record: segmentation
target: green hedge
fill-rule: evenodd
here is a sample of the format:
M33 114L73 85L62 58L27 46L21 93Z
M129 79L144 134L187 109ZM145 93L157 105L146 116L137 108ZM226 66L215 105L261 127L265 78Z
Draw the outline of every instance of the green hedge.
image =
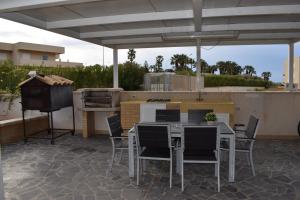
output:
M74 81L75 88L94 87L113 87L113 67L104 67L97 65L86 67L69 68L59 67L51 67L29 66L24 66L18 67L14 66L10 61L6 61L1 63L0 64L0 91L5 91L13 94L18 93L18 84L28 78L27 76L28 72L33 70L45 75L53 74L62 76L69 79ZM143 79L146 69L135 63L125 63L123 64L119 64L119 78L120 86L125 90L140 90L143 83Z
M96 87L104 88L113 86L113 66L105 67L97 65L86 67L69 68L59 67L22 66L18 67L14 66L9 60L4 62L0 63L0 93L7 92L14 94L19 93L18 84L28 78L27 75L29 71L35 71L47 75L52 74L59 75L74 81L75 88ZM232 86L244 86L269 87L273 84L269 81L265 81L261 78L253 77L234 76L226 75L205 75L205 87ZM119 64L119 80L120 86L125 90L141 90L144 78L144 74L148 72L145 68L136 63L127 62L123 64ZM186 72L182 71L176 74L187 74L194 75L196 74L190 71Z
M272 86L272 82L268 81L266 81L258 77L248 77L236 75L205 75L205 79L204 84L205 82L205 87L211 87L230 86L239 86L258 87L263 87L268 88Z

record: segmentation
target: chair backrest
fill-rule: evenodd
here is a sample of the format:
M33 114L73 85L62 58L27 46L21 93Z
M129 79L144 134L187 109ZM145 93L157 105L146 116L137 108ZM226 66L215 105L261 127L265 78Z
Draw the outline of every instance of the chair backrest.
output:
M182 146L184 149L184 151L209 151L211 152L215 150L219 149L219 134L218 127L216 126L185 126L184 129L184 133L182 136Z
M247 125L246 131L245 133L248 138L254 139L256 137L257 129L259 121L259 119L252 115L250 115L249 121Z
M214 111L211 109L191 109L193 110L188 110L188 122L192 122L199 123L205 121L204 119L206 114Z
M113 137L120 137L122 134L123 130L121 124L120 116L118 115L114 115L112 116L106 118L106 119L110 136Z
M167 148L171 148L171 141L170 130L169 125L157 125L142 123L138 124L137 123L135 127L136 133L136 138L138 149L148 148L151 149Z
M156 122L179 122L180 120L180 110L178 109L168 109L164 110L158 109L156 111Z

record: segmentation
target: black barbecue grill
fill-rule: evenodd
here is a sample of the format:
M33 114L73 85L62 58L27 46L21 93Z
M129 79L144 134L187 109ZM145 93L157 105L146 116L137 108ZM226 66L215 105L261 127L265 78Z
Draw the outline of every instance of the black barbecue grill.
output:
M52 137L44 137L44 138L33 136L29 138L50 139L52 144L54 144L55 139L70 132L74 135L75 127L74 113L73 98L73 81L71 81L62 77L53 75L45 76L37 74L32 76L32 77L21 83L19 85L21 89L21 97L22 111L24 134L24 140L26 143L29 137L26 133L25 114L25 110L39 110L40 112L44 112L48 114L49 121L49 125L47 131ZM55 129L53 125L53 112L61 109L66 107L72 107L73 125L73 129Z

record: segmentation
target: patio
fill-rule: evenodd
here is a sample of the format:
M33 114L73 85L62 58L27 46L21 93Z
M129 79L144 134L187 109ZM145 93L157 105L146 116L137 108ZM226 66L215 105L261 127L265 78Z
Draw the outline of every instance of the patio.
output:
M53 199L58 200L67 199L82 200L131 199L225 199L300 199L300 176L299 172L300 164L300 140L257 140L254 149L254 158L257 176L253 177L244 157L237 155L236 168L236 183L230 184L227 180L227 163L221 163L221 192L217 194L215 178L213 174L213 168L205 165L186 165L186 189L182 194L180 188L180 177L174 174L173 188L169 190L168 181L168 165L152 162L148 165L147 172L142 178L140 187L136 187L136 180L128 178L128 159L125 153L119 166L115 165L111 176L106 175L111 156L111 145L107 136L99 135L85 140L79 135L61 137L54 146L47 141L34 140L25 145L21 142L16 144L2 146L2 159L6 199L17 200L40 200Z

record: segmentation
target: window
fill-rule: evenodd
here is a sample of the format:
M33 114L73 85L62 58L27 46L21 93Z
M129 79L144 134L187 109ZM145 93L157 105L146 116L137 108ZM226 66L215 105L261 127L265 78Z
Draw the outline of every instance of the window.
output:
M1 53L0 51L0 60L6 60L7 58L7 54L5 53Z
M29 53L22 53L21 55L21 59L26 61L31 60L31 54Z
M42 58L42 60L48 60L48 55L43 55Z

